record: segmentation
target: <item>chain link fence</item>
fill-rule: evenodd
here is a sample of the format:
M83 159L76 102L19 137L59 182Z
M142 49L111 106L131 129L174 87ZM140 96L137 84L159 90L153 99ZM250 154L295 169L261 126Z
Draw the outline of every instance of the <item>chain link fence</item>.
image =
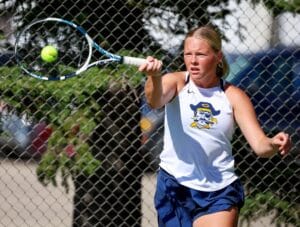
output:
M1 77L0 90L1 127L0 148L1 152L0 171L0 226L141 226L145 227L156 226L156 216L153 206L153 195L155 188L155 176L159 161L158 156L162 148L163 110L151 110L145 103L143 92L144 77L134 67L110 66L92 70L75 78L61 82L45 82L30 78L16 66L14 55L14 44L16 35L25 25L38 18L53 17L65 18L83 26L93 39L109 51L116 53L127 53L134 56L154 55L163 60L166 71L182 69L182 41L185 33L192 27L209 22L217 24L224 37L224 52L230 64L231 72L227 80L245 90L251 98L263 128L269 136L283 130L290 133L293 143L291 153L282 159L278 154L268 160L256 157L237 128L232 142L237 172L243 182L247 197L240 219L240 226L300 226L300 170L300 53L299 4L295 1L230 1L224 0L188 1L134 1L83 1L79 0L47 1L26 0L22 1L4 0L0 3L0 73Z

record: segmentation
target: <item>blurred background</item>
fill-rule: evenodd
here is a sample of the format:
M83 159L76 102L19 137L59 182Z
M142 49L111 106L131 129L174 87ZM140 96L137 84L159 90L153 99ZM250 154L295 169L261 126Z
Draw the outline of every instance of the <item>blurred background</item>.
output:
M235 133L233 145L237 173L243 182L247 197L240 218L240 226L292 226L300 226L300 54L300 1L268 0L257 1L237 0L171 1L167 0L89 1L76 0L49 1L21 0L0 0L0 130L0 226L140 226L145 227L156 226L156 216L153 206L153 195L155 188L155 177L158 166L158 156L162 148L163 118L164 110L151 110L145 102L143 87L145 79L135 67L110 65L103 68L94 68L70 80L59 82L48 82L36 80L24 74L16 64L14 50L16 35L26 25L35 20L51 16L70 20L84 27L93 39L110 52L141 57L152 55L163 60L166 72L184 69L182 58L182 43L185 33L193 27L211 22L215 23L223 35L223 49L232 70L226 80L245 90L250 96L261 124L266 133L271 136L282 130L290 133L293 143L291 153L283 158L277 155L269 159L257 158L237 128Z

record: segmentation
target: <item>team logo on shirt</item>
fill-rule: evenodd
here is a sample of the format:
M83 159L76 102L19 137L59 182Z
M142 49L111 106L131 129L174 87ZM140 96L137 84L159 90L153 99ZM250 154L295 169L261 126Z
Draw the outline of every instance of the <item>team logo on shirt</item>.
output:
M190 107L193 111L193 118L192 116L193 122L191 123L191 127L196 128L203 129L210 129L213 125L217 123L217 119L218 118L214 117L220 114L220 110L215 110L213 106L210 103L206 102L200 102L196 105L191 104Z

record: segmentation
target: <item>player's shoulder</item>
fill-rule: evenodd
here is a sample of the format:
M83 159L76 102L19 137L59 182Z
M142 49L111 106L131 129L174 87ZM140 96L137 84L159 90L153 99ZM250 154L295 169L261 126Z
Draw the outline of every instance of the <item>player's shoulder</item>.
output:
M245 91L238 87L228 82L226 82L224 87L225 89L225 93L231 102L238 102L239 100L248 99L248 96L245 92Z
M178 71L176 72L171 72L164 75L165 78L175 81L178 83L181 83L185 81L186 79L186 72L182 71Z
M173 72L166 75L170 78L170 81L171 79L174 83L174 86L176 83L177 91L180 91L185 85L187 77L187 73L183 71L176 71L178 72Z
M224 88L226 93L234 94L238 94L243 93L245 92L240 88L236 86L231 83L226 81L224 84Z
M173 72L170 72L165 74L165 76L170 76L178 78L184 78L186 76L186 72L184 71L177 71Z

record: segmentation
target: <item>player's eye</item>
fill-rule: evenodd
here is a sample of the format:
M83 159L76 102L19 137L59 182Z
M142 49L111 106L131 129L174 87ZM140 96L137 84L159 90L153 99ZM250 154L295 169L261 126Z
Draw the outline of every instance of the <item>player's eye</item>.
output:
M197 52L195 55L198 57L201 56L205 56L205 54L201 52Z

